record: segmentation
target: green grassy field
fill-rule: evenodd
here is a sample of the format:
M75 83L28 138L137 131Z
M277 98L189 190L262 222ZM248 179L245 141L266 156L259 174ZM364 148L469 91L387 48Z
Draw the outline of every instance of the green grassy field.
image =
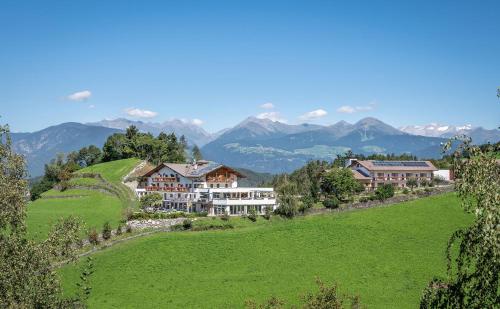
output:
M109 221L115 228L122 217L122 210L126 205L123 200L128 200L128 196L122 198L122 195L131 194L125 186L121 184L121 179L133 169L140 161L134 158L98 164L81 170L78 172L86 172L99 173L107 181L117 188L120 196L109 194L94 190L76 189L70 189L62 192L53 189L46 192L42 195L42 198L28 204L27 221L28 234L35 239L40 240L46 238L53 223L61 217L66 217L71 215L79 217L85 224L87 228L96 227L99 231L105 222ZM70 180L70 184L82 186L88 186L97 185L99 181L93 178L84 178L76 177ZM47 198L51 196L67 196L67 198Z
M61 217L67 217L71 215L79 217L85 224L87 228L95 227L99 230L107 220L111 222L112 226L116 226L121 218L121 213L122 209L120 200L113 196L98 192L89 190L70 190L64 191L68 196L75 195L82 195L79 197L57 198L42 198L28 205L27 227L29 235L35 239L40 240L46 238L52 225Z
M342 291L360 295L362 303L371 308L414 308L418 306L421 291L434 275L445 275L444 249L448 239L453 231L470 223L472 218L463 212L454 194L446 194L380 208L298 218L291 221L278 219L268 222L261 218L255 224L239 219L231 219L239 228L223 231L161 233L116 245L94 255L95 272L92 279L93 290L89 302L90 308L242 308L245 300L252 298L260 301L273 295L283 298L297 300L299 294L315 289L315 276L327 282L338 281ZM60 269L66 294L73 294L79 271L78 264Z
M131 158L98 164L88 167L84 168L78 171L78 173L99 173L106 180L114 184L120 184L123 177L127 174L138 164L139 164L140 160L135 158Z

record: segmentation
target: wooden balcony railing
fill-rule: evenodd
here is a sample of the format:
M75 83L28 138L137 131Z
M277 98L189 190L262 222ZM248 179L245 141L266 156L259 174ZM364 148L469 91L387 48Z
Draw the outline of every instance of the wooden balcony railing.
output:
M154 182L176 182L176 178L174 177L153 177L152 180Z
M174 192L188 192L188 188L180 187L162 187L152 186L149 186L145 187L146 191L157 191Z

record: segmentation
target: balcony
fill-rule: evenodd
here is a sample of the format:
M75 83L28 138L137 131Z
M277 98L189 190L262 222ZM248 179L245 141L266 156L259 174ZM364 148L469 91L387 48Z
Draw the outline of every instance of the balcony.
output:
M176 182L176 178L174 177L153 177L152 180L154 182Z
M144 188L147 191L152 191L171 192L188 192L188 188L180 187L164 187L152 186L148 186Z
M235 177L216 176L215 176L211 177L207 177L207 182L210 183L231 183L237 180L237 178Z

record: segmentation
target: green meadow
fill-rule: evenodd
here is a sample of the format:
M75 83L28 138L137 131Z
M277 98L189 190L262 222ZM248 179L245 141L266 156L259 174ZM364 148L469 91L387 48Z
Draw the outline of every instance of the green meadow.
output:
M122 178L130 172L141 160L133 158L98 164L78 171L68 183L79 186L79 189L69 189L61 192L53 189L42 194L42 198L28 204L27 217L27 227L29 235L36 240L41 240L47 237L51 227L59 218L66 217L71 215L79 217L85 224L86 229L94 227L100 230L105 222L109 221L115 228L122 218L122 209L128 205L131 192L121 182ZM85 186L95 186L100 184L100 180L93 178L85 178L77 176L80 173L96 173L101 175L105 182L104 185L111 186L119 194L113 194L109 192L102 190L85 189Z
M272 296L295 301L305 292L316 290L315 277L327 282L338 282L342 291L359 295L363 304L370 308L417 308L421 292L434 275L444 275L446 269L444 252L447 241L453 231L470 223L473 218L463 212L454 194L446 194L384 207L304 217L288 220L273 218L269 222L260 217L255 224L245 219L232 218L235 229L220 231L160 233L119 244L94 254L95 272L91 280L92 291L89 301L89 308L242 308L246 299L261 301ZM80 269L78 264L64 267L60 271L65 293L69 295L74 292Z

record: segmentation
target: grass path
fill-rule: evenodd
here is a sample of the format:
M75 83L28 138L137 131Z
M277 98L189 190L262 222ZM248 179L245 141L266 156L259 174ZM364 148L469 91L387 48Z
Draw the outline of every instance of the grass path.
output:
M293 220L276 220L270 223L261 219L255 224L244 221L243 228L227 231L171 233L161 233L121 243L93 255L96 269L92 281L93 289L89 305L93 308L232 308L243 307L245 299L254 298L261 300L272 295L288 299L297 299L297 295L315 287L314 278L318 276L327 281L339 281L343 290L359 294L364 304L371 308L417 308L422 287L435 275L443 275L445 271L444 250L448 238L455 229L465 226L471 222L471 217L463 213L454 194L445 194L385 207L334 214L310 216ZM60 269L66 293L72 293L74 286L69 282L77 282L78 268L73 265Z

